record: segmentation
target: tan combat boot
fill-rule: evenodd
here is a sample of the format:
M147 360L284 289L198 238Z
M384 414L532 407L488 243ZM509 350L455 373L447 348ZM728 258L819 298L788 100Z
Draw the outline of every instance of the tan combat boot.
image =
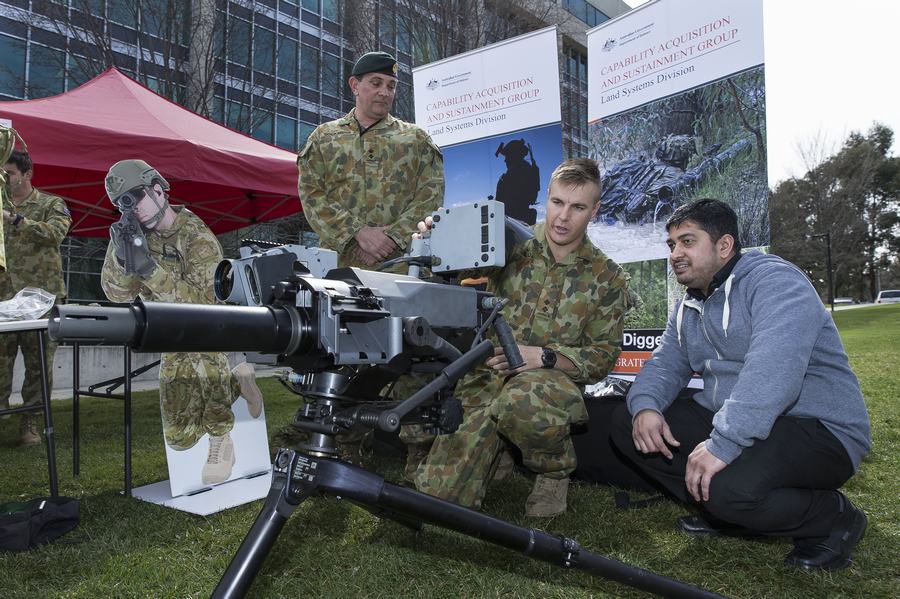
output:
M538 475L531 493L526 501L525 516L530 517L552 517L565 513L567 506L567 492L569 484L569 478L555 479L542 475Z
M23 415L21 420L20 431L19 446L25 446L32 445L41 443L42 439L38 431L36 420L32 415Z
M203 484L218 484L226 481L230 477L235 460L234 446L229 433L227 433L223 436L209 436L209 453L207 461L203 466L201 478Z
M261 392L256 384L255 369L252 364L245 362L241 362L231 371L239 383L241 395L246 400L249 413L252 418L258 418L262 412L263 402L263 398Z

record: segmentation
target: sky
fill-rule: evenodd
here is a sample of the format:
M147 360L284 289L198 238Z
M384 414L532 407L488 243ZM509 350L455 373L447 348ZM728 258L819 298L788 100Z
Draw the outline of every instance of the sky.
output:
M808 170L799 150L817 145L829 155L839 149L844 139L853 131L867 131L875 121L888 125L895 133L893 155L900 154L900 82L897 75L897 42L900 37L900 3L896 0L763 0L766 73L769 186L792 176L801 176ZM633 7L644 4L646 0L624 0Z

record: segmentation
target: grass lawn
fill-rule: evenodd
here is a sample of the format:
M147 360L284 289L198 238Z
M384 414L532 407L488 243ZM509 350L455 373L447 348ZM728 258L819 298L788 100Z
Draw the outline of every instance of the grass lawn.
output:
M516 523L576 538L586 549L733 597L900 597L900 379L900 304L841 311L834 314L867 400L872 422L873 450L844 491L869 515L869 527L850 568L833 574L799 572L781 564L790 546L787 540L690 539L675 530L674 521L686 509L668 501L640 510L615 510L611 489L580 485L571 489L568 514L540 523L523 519L523 505L532 481L519 473L490 488L484 511ZM261 501L202 518L120 496L123 481L121 402L86 398L82 404L82 475L71 477L71 401L53 402L61 494L82 499L81 526L57 542L26 553L6 553L0 560L0 597L208 597L259 510ZM544 564L458 534L429 526L419 534L333 498L319 498L303 503L288 522L250 592L251 597L639 597L642 593L606 580ZM18 420L0 420L0 503L48 494L44 446L17 448ZM134 403L134 485L138 486L167 478L156 392L137 394ZM273 379L261 381L270 428L288 420L297 404ZM377 469L390 480L399 480L401 460L387 457L377 459Z

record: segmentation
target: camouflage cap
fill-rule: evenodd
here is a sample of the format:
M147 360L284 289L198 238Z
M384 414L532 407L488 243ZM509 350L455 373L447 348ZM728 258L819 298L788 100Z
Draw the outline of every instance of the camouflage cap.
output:
M390 54L385 52L369 52L360 57L356 62L352 70L352 75L358 77L367 73L379 73L397 77L398 73L398 67L396 59Z
M160 183L165 190L169 190L169 185L159 172L143 160L135 159L130 159L117 162L111 167L105 179L105 188L110 200L114 203L125 193L139 187L150 187L156 182Z

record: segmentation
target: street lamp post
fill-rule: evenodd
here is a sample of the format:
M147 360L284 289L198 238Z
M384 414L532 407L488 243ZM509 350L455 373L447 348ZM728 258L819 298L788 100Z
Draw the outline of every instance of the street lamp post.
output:
M824 238L826 243L826 258L828 294L828 302L830 303L830 307L832 314L834 311L834 290L833 273L831 247L831 237L830 230L822 234L811 235L812 238Z

